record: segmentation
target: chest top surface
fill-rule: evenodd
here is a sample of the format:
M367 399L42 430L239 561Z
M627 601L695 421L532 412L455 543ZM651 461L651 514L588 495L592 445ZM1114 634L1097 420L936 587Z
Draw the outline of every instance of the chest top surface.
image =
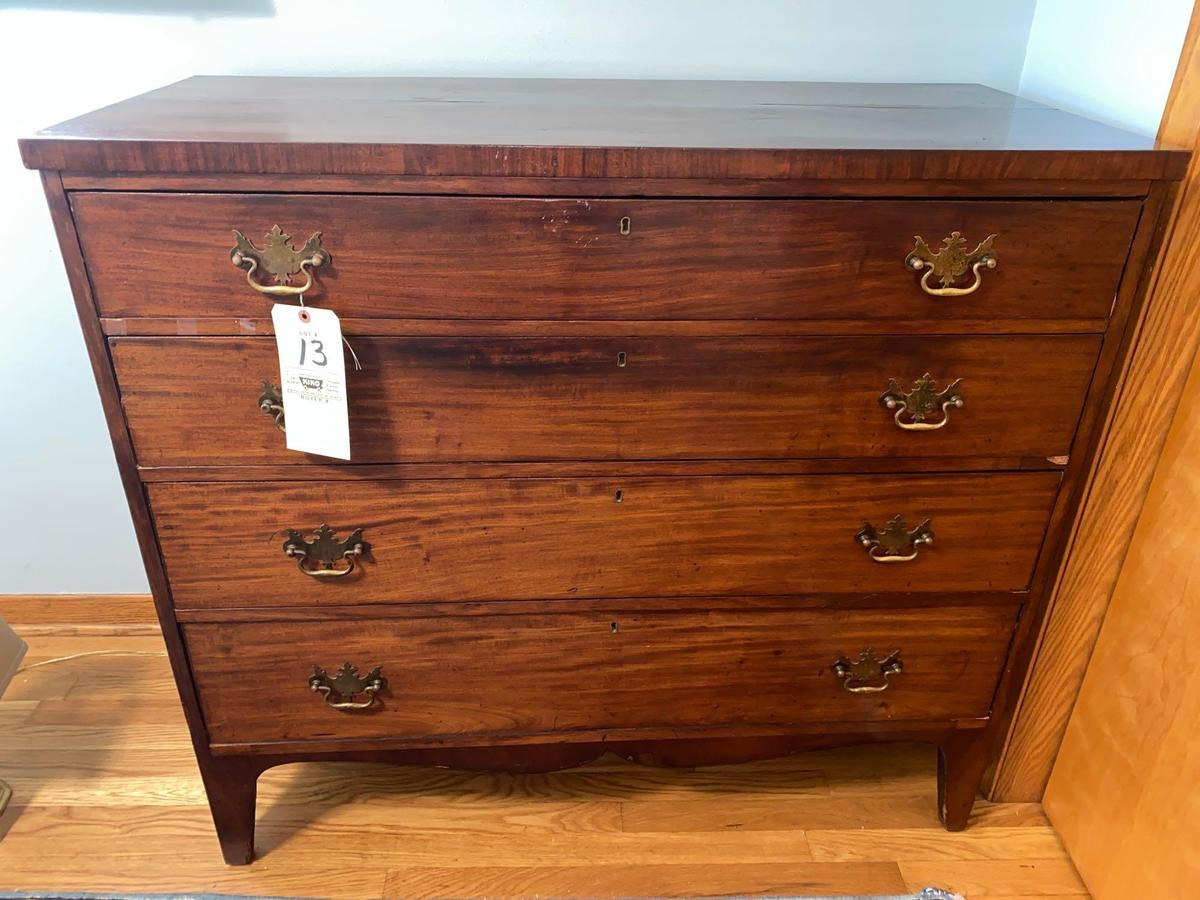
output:
M1066 179L1179 178L1187 162L1186 152L1158 146L1153 140L979 85L531 79L214 77L200 75L50 127L20 143L28 167L87 173L237 173L662 178L1061 178Z

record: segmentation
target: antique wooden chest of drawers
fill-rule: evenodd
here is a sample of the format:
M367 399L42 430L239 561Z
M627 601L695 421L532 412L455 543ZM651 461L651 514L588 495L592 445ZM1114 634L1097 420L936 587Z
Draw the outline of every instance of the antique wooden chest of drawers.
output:
M645 762L702 766L865 740L930 742L939 748L940 815L948 828L964 827L989 755L1006 726L1120 375L1164 217L1187 154L981 87L484 80L194 78L47 130L21 143L26 165L41 170L225 859L251 859L256 777L268 767L304 759L356 759L533 771L574 766L607 750ZM348 373L350 462L289 451L270 307L276 301L336 311L362 369Z

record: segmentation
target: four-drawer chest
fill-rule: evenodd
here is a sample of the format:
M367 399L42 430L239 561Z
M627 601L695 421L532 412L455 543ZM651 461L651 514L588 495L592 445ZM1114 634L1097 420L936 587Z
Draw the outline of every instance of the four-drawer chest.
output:
M646 763L691 766L753 759L864 741L924 741L939 748L939 813L949 829L965 826L979 782L1010 718L1137 320L1159 236L1186 153L981 86L504 80L193 78L46 130L21 143L26 164L41 171L222 849L230 864L252 859L256 777L268 767L301 760L366 760L535 772L577 765L608 751ZM337 313L346 342L350 460L287 450L288 406L271 316L274 305Z

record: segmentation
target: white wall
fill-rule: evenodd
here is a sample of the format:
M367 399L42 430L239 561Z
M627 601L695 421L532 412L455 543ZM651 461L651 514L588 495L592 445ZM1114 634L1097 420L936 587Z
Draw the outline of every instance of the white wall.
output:
M824 0L614 0L431 0L427 2L271 0L116 0L31 2L0 10L0 83L7 86L0 130L0 336L0 485L0 515L10 547L0 568L0 592L121 592L147 589L102 416L37 177L20 167L14 141L21 134L191 74L431 74L882 81L976 81L1012 91L1017 86L1035 0L1017 0L988 11L988 52L980 52L978 12L939 0L844 0L834 7ZM297 104L298 117L321 114Z
M18 135L191 74L406 74L884 81L977 82L1014 92L1020 85L1031 23L1053 5L1095 20L1095 0L1011 0L986 8L937 0L738 0L608 0L427 0L423 4L381 0L191 0L10 0L0 11L0 81L6 88L0 123L0 496L0 520L7 529L10 548L0 569L0 592L143 591L146 586L86 357L36 175L21 168L14 143ZM1174 17L1159 25L1146 0L1120 0L1122 28L1103 37L1112 43L1129 27L1150 35L1160 28L1177 46L1183 30ZM1028 70L1031 90L1050 90L1054 78L1101 77L1097 71L1060 68L1053 77L1035 78L1036 66ZM1153 98L1141 97L1144 119L1158 121ZM1094 45L1101 59L1121 59L1110 46ZM1064 28L1056 53L1079 38ZM1144 61L1126 60L1131 74L1144 74ZM320 115L298 105L297 116ZM1158 0L1174 8L1186 1Z
M1038 0L1030 35L1019 91L1023 96L1146 135L1155 135L1173 77L1193 5L1193 0Z

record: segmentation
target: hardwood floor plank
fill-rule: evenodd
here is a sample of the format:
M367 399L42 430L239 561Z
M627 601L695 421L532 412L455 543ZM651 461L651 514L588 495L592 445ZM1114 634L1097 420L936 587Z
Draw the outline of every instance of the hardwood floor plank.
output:
M5 702L21 701L63 700L77 681L77 676L67 673L44 670L35 670L29 673L19 672L12 680L5 691Z
M1063 849L1051 826L1014 828L971 829L954 833L932 830L928 828L815 830L806 830L813 858L819 861L889 861L1025 859L1053 858L1062 854Z
M0 752L7 750L36 750L55 751L67 746L76 750L117 749L132 744L150 751L184 749L191 751L191 743L187 732L176 723L161 725L142 723L107 722L84 725L40 724L28 721L37 705L31 702L23 717L7 718L0 704Z
M130 805L169 807L197 806L207 810L207 800L198 774L178 776L124 777L103 776L98 778L94 772L84 773L56 774L51 778L27 773L20 775L4 774L14 790L14 802L31 807L60 807Z
M765 770L760 763L690 770L646 767L623 762L619 766L590 764L572 770L539 774L476 773L423 767L395 767L372 764L334 763L306 763L267 772L260 781L260 786L290 770L302 772L294 786L303 791L308 784L316 790L345 790L348 777L359 785L355 790L375 789L396 793L433 793L458 802L469 800L486 801L519 795L530 799L611 800L641 799L650 796L660 800L732 797L739 800L775 798L779 803L801 797L829 794L824 774L795 761L790 771Z
M273 805L269 800L258 818L260 832L274 831L290 840L292 834L312 826L322 832L340 831L393 836L421 832L435 833L444 836L463 835L477 841L484 835L552 836L557 843L566 835L586 835L615 834L621 831L620 812L617 804L609 802L513 802L493 804L486 812L477 806L461 806L454 804L419 804L384 798L373 801L349 803L333 802L323 805L297 804L290 796L278 798Z
M34 594L0 595L0 616L13 626L40 625L94 625L102 623L107 625L140 624L158 626L152 598L149 594Z
M977 799L969 823L969 828L1032 826L1044 826L1051 825L1040 804L1030 802L1014 803L998 803Z
M24 772L45 773L49 777L77 772L93 772L98 777L140 777L196 771L195 760L190 747L152 748L141 747L130 744L107 748L87 748L65 745L55 748L41 749L32 754L22 747L0 746L0 770L18 777Z
M700 832L734 830L765 830L890 827L936 827L936 811L933 799L927 792L883 798L865 798L849 805L843 796L801 797L786 803L768 799L719 798L714 800L658 799L636 800L622 803L622 818L625 829L634 832Z
M286 860L265 856L252 867L231 870L222 863L206 808L178 808L168 813L157 807L79 807L59 810L13 807L0 820L0 887L49 890L208 891L330 897L380 896L386 871L382 863L361 869L340 861L333 846L324 858L308 859L299 867L294 859Z
M1064 854L1058 858L1017 860L927 860L916 862L900 862L899 866L910 890L918 890L924 886L934 885L963 894L973 900L983 897L989 898L1019 896L1038 897L1087 896L1087 890L1070 861Z
M787 864L646 865L422 868L412 867L389 870L384 887L384 896L413 898L523 896L608 898L695 896L699 889L707 896L764 894L773 896L878 893L897 893L906 890L898 868L891 863L852 864L802 862Z
M70 656L83 653L96 654L53 664L57 667L67 667L94 666L97 661L112 657L124 660L125 667L133 666L139 669L151 664L155 670L168 671L164 646L160 635L116 635L72 634L70 628L29 640L29 651L22 665L26 668L49 659ZM23 634L20 625L14 627L18 634Z
M442 867L527 865L553 847L554 860L566 866L619 865L705 865L715 857L733 858L749 864L795 863L811 860L802 832L657 835L651 842L642 835L609 830L544 832L518 824L505 828L465 827L450 829L406 826L403 806L386 809L344 806L321 813L281 804L258 817L258 853L266 858L277 852L316 862L340 860L345 864ZM212 852L213 835L206 811L196 806L164 813L160 807L86 807L60 808L23 807L0 846L5 870L18 874L45 864L27 858L40 856L36 846L69 839L72 854L100 855L110 845L121 844L121 853L147 861L175 858L184 852Z
M15 728L16 725L28 723L39 705L40 701L34 700L26 700L6 699L0 701L0 733L7 728Z
M81 726L102 725L176 725L186 734L186 726L177 694L172 696L164 692L156 692L154 697L139 696L134 704L128 698L105 696L89 697L85 704L76 699L45 700L37 704L29 719L32 725L74 725Z
M21 624L16 626L27 641L30 637L71 636L90 637L156 636L161 637L161 630L157 624L144 623L118 624L112 625L96 624L62 625L52 624Z

